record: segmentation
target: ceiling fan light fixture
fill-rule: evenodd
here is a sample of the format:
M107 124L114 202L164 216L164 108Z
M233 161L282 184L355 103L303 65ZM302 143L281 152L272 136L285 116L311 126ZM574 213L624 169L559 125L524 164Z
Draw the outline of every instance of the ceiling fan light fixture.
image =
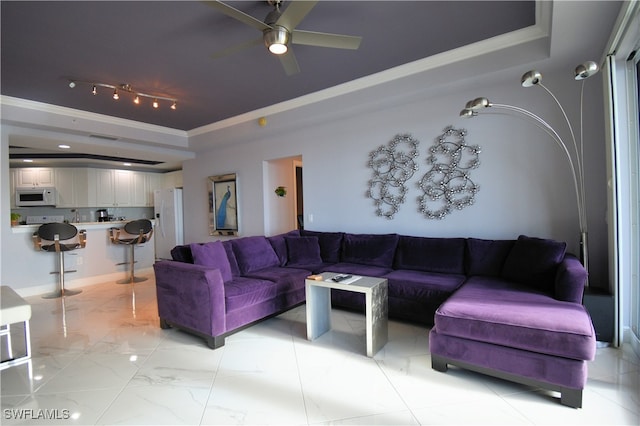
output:
M272 54L280 55L286 53L288 49L288 44L290 39L290 35L287 29L279 26L275 26L271 29L265 30L263 34L263 40L266 46Z

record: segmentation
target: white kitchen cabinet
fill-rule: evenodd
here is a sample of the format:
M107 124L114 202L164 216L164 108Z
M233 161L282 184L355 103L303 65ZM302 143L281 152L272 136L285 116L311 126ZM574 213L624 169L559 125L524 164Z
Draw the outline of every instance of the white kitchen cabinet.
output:
M47 187L51 187L55 186L55 182L54 169L50 168L17 168L16 171L16 187L24 188Z
M146 206L147 200L147 196L148 186L146 173L138 172L134 172L131 177L132 189L132 206Z
M164 178L163 174L157 173L146 173L147 191L147 197L145 206L150 207L154 207L154 191L158 189L162 189L163 187Z
M153 194L155 190L160 188L162 184L163 174L146 172L134 172L132 175L132 207L153 207Z
M91 185L95 188L95 207L128 207L132 206L133 180L132 178L133 172L126 170L117 170L95 169L95 185Z
M85 168L55 168L55 177L57 192L57 207L66 207L70 208L87 207L92 207L89 203L89 189L88 170Z

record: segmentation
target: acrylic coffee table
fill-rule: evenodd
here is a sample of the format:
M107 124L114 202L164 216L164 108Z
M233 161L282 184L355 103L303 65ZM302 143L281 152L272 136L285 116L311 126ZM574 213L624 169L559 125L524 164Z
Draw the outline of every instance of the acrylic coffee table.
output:
M331 329L331 289L336 289L364 293L365 297L366 345L367 356L372 357L388 342L388 284L386 279L354 275L355 281L333 282L331 278L341 274L328 272L321 274L322 280L305 279L306 299L307 335L308 340L314 340Z

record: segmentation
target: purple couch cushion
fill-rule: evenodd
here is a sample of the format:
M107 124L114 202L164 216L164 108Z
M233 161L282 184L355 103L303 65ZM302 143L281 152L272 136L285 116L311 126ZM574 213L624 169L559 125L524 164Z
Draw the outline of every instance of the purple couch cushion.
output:
M340 232L323 232L307 230L300 230L300 236L313 236L317 237L319 242L322 261L326 263L336 263L340 261L343 236L344 234Z
M278 295L285 292L289 292L305 288L305 280L308 275L310 275L310 271L305 269L272 266L248 273L251 278L257 278L274 282L276 286Z
M190 245L178 245L173 248L170 252L173 260L185 263L193 263L193 257L191 251Z
M190 245L191 251L194 261L193 263L197 265L205 266L219 269L224 282L229 282L232 278L231 268L224 247L220 241L216 241L203 244L194 243Z
M227 240L222 242L223 246L225 249L230 266L232 276L236 277L241 276L240 271L235 254L233 250L232 240Z
M464 274L464 260L465 240L462 238L432 238L422 237L400 236L395 259L395 269L400 269L424 271L441 273Z
M301 235L298 230L293 230L286 233L281 234L269 237L267 239L273 248L280 261L280 266L286 266L288 259L288 253L287 246L285 240L286 237L293 237Z
M558 266L564 257L566 249L566 243L547 239L529 237L520 235L508 255L502 270L502 277L539 289L546 291L552 291L553 289L557 266Z
M272 299L276 297L277 291L276 284L267 280L252 278L238 277L229 282L225 282L225 299L227 312L233 311L237 309L245 309L250 306L258 304L266 300Z
M584 361L548 355L467 339L441 334L436 328L432 328L429 335L429 348L432 355L436 355L492 370L504 372L518 376L575 389L583 389L587 379L587 363Z
M254 271L273 266L279 266L280 262L272 246L264 236L251 236L232 241L233 250L239 265L241 275L246 275Z
M520 287L499 278L478 277L472 277L436 311L435 326L439 334L447 335L540 353L579 360L592 360L595 355L595 335L589 315L582 304L559 301L548 295L540 292L535 292L525 286Z
M381 277L392 271L392 269L383 267L367 265L358 263L353 263L339 262L341 263L331 264L316 272L332 272L375 277Z
M319 241L317 237L285 237L288 254L288 260L287 264L291 266L298 265L321 264L322 262L320 251Z
M436 298L442 302L461 286L466 277L460 274L446 274L420 271L406 270L395 270L383 276L388 279L388 289L389 297L395 297L416 300L428 301L434 298Z
M514 244L514 240L488 240L469 238L467 241L467 266L466 264L467 275L500 276L506 259L510 252Z
M392 268L394 258L399 238L397 234L351 234L345 233L343 239L343 245L341 262L351 263L374 266L384 268Z

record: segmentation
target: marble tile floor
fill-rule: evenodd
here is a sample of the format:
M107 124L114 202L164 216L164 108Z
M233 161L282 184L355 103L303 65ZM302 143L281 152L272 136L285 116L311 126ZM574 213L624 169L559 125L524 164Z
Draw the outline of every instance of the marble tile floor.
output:
M60 299L27 298L33 308L32 327L33 362L1 371L2 424L81 424L85 425L146 424L204 425L213 424L267 424L290 425L349 424L505 424L545 425L640 424L640 362L627 345L621 349L599 348L596 360L589 365L589 380L585 390L582 410L560 406L557 394L496 379L451 367L446 374L431 370L427 328L394 321L389 322L389 343L372 359L365 356L364 318L358 314L337 310L332 311L333 330L312 342L306 340L305 309L304 305L228 337L225 346L215 351L206 347L204 340L176 330L159 329L153 277L134 286L106 283L85 287L81 295ZM21 351L20 333L14 333L14 351Z

